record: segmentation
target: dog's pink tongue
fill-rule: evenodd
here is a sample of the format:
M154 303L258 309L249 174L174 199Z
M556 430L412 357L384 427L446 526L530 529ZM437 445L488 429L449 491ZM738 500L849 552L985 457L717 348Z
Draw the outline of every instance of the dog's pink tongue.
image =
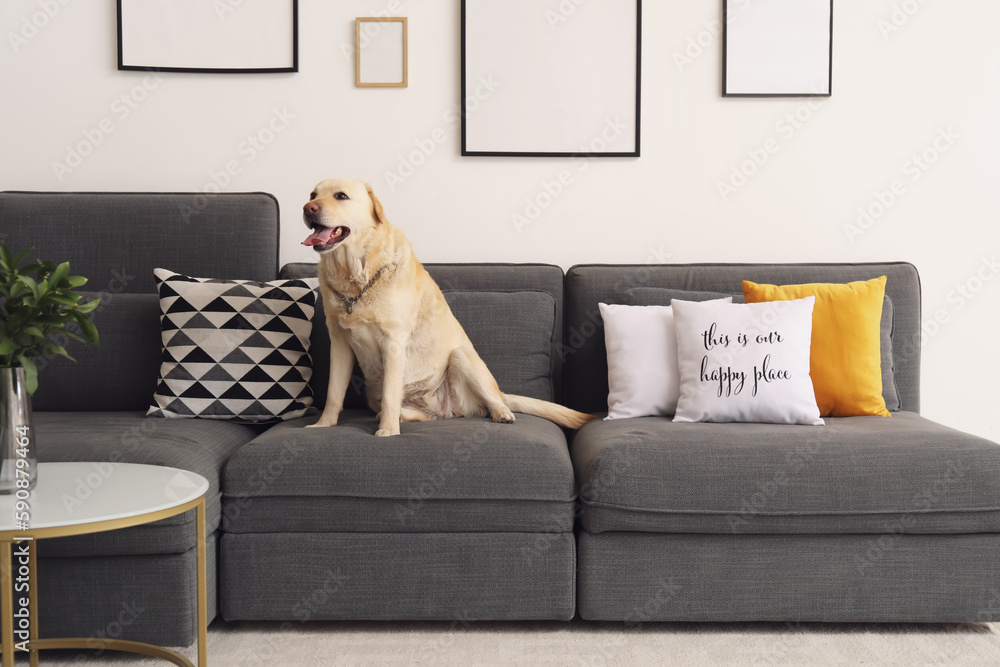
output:
M306 239L301 244L307 246L324 245L329 242L335 231L335 228L321 227L314 232Z

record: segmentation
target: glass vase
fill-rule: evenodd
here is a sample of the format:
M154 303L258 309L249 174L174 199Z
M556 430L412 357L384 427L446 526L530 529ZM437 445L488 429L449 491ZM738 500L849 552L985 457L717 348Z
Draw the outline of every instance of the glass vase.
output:
M22 490L27 491L33 487L37 476L37 465L35 441L30 394L28 393L25 371L21 366L11 368L0 368L0 465L0 494L10 494Z

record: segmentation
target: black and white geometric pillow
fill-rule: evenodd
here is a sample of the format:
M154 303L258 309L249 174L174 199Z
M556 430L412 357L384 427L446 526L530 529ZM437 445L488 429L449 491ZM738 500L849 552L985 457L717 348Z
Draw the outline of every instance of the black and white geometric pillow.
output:
M303 416L314 400L309 383L313 371L309 350L318 279L281 280L265 282L195 278L162 269L153 270L160 298L162 343L161 373L147 416L175 418L204 418L259 423L293 419Z

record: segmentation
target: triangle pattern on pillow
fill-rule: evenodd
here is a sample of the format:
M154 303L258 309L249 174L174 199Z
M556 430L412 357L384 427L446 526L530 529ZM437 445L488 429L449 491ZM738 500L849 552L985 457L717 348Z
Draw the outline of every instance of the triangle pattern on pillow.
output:
M158 269L154 272L160 297L163 354L160 375L148 414L157 417L224 419L255 423L292 419L303 415L312 405L312 391L307 382L312 376L312 362L308 350L318 284L300 279L264 283L195 278Z

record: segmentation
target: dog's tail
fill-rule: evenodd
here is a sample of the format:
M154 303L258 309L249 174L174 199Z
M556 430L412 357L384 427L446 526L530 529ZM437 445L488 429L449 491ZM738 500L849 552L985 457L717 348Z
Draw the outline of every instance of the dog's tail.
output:
M554 403L523 396L504 394L503 398L506 405L510 410L540 417L551 421L563 427L578 429L588 422L597 418L593 415L582 413Z

